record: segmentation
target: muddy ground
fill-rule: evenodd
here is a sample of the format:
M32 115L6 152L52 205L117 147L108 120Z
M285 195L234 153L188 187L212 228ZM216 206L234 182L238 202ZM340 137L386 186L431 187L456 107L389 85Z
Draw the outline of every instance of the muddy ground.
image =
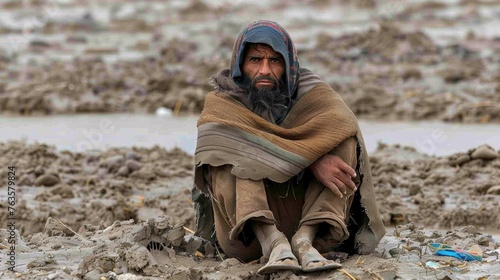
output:
M356 114L364 118L410 120L438 119L453 122L500 122L500 77L498 73L500 33L496 32L500 1L334 1L270 1L258 4L242 2L236 5L223 0L206 3L199 0L187 1L49 1L1 1L2 19L0 23L0 71L0 110L3 114L34 115L77 113L153 112L159 107L192 112L201 112L205 93L211 89L207 82L210 76L228 65L234 39L243 26L255 19L270 18L278 21L289 30L296 43L302 65L316 72L338 91Z
M1 0L0 5L0 112L6 116L132 112L155 112L158 107L184 112L201 112L210 76L228 65L234 39L244 25L259 18L274 19L282 24L294 38L302 66L313 70L335 89L359 118L381 120L440 120L459 123L500 123L499 29L500 1L433 1L319 0L255 3L248 1L152 1ZM15 231L8 231L9 212L7 184L2 183L0 201L0 279L354 279L500 279L500 163L498 147L483 146L440 158L423 154L410 147L380 145L370 156L380 213L388 231L374 254L340 259L344 269L329 272L297 275L286 272L263 276L256 273L262 262L243 264L235 259L228 259L212 244L194 237L189 231L194 228L194 210L190 195L192 184L193 156L179 149L167 150L160 147L113 148L79 153L61 150L41 143L31 144L18 140L0 143L0 181L8 182L8 166L15 166ZM467 262L450 257L434 256L429 243L445 243L456 249L479 249L482 253L483 261ZM16 272L7 271L11 233L16 239Z
M243 264L234 259L228 259L211 244L191 236L189 230L194 228L194 211L190 196L193 168L193 156L176 149L168 151L158 147L121 149L80 153L60 151L51 146L14 141L0 144L0 166L16 166L16 190L15 223L18 235L16 277L23 279L67 279L73 277L80 279L143 279L147 276L169 279L288 279L293 276L297 279L323 279L330 276L348 280L347 272L357 279L410 279L416 274L418 279L476 279L500 274L500 240L497 234L500 224L500 153L487 145L445 157L433 157L421 154L410 147L388 146L381 144L370 157L381 214L388 231L374 255L354 256L342 260L345 270L294 276L289 273L278 273L268 278L255 274L261 263ZM462 250L478 244L483 254L483 262L467 262L449 257L434 256L426 244L439 242ZM2 228L2 258L8 254L8 231ZM7 224L7 202L5 197L1 202L0 223ZM3 265L1 275L6 279L13 276ZM427 267L429 260L444 266L438 269ZM7 171L0 174L2 182L7 180Z

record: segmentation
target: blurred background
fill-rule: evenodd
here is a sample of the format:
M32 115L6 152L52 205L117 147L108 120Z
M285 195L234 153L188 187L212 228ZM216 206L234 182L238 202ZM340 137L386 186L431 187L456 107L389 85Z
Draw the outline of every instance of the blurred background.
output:
M3 129L0 141L12 139L51 144L62 150L82 151L120 146L139 146L150 147L157 144L166 148L179 147L191 154L195 151L196 119L203 106L204 96L212 88L207 84L210 76L228 66L234 40L242 28L253 20L268 19L277 21L289 31L296 45L301 65L315 72L341 94L344 100L360 120L369 150L373 151L379 142L412 146L425 154L446 155L469 149L485 143L500 149L500 51L500 0L396 1L354 0L264 1L218 1L36 0L0 0L0 125Z

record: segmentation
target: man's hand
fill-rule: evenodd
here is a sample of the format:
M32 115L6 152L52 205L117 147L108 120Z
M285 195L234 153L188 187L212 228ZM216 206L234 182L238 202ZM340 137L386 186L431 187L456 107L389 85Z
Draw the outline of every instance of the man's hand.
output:
M310 166L309 165L309 170L313 173L317 180L327 187L331 189L335 194L342 198L343 196L347 194L349 189L353 192L356 191L356 187L354 181L351 179L356 177L355 170L345 163L340 157L328 154L323 156L317 160Z

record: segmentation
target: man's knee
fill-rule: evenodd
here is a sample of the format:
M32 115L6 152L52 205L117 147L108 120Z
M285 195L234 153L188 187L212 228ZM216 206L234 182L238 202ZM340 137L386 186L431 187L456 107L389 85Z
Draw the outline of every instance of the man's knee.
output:
M357 138L353 136L348 138L343 141L329 153L331 154L340 157L343 161L349 165L354 168L356 166L357 162Z
M210 179L212 188L213 195L217 198L222 195L229 193L234 193L235 183L235 177L231 173L231 165L223 165L221 166L210 166L208 169L208 174L210 175Z

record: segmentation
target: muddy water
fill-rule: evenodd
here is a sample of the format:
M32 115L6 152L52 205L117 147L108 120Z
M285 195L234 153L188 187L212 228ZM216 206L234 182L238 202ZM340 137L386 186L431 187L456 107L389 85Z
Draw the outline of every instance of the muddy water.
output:
M0 124L4 131L0 135L0 141L24 139L30 143L37 142L55 145L58 149L82 152L91 149L104 149L112 147L128 147L133 146L150 147L157 145L167 148L179 147L189 153L193 153L195 149L197 115L188 115L176 117L161 117L153 115L139 114L130 115L125 114L99 115L80 115L72 116L68 115L47 117L0 117ZM378 142L411 146L426 154L445 155L462 152L485 143L490 145L496 149L500 149L500 125L482 124L451 124L440 122L385 122L361 120L360 123L369 153L375 150Z

